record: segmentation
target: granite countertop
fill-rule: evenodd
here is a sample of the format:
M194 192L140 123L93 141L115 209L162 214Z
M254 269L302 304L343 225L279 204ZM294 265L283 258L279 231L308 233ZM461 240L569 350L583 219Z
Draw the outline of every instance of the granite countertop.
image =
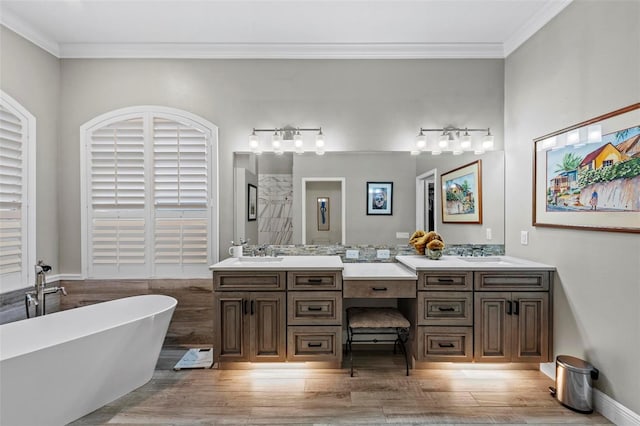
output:
M349 263L344 264L343 275L343 280L417 280L417 276L415 272L410 270L406 267L398 263Z
M269 257L251 257L229 258L210 266L209 269L213 271L261 270L343 270L343 265L340 256L293 256Z
M444 256L438 260L432 260L422 255L409 255L405 256L396 256L396 260L406 266L415 271L430 270L448 270L452 269L459 270L504 270L508 271L513 270L555 270L554 266L531 261L524 259L506 256L470 257Z

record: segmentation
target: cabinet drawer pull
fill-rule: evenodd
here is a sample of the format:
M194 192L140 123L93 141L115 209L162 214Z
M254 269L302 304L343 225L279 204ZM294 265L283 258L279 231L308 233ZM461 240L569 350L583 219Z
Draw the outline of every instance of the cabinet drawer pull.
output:
M453 348L454 346L454 344L452 343L438 343L439 347L444 348Z
M456 310L452 307L438 307L438 310L442 312L452 312Z
M244 315L246 315L248 313L247 310L247 300L243 299L242 302Z
M307 345L307 347L311 348L312 347L322 347L322 343L318 342L317 343L309 342Z
M437 278L438 282L442 282L453 283L454 281L454 279L450 278Z
M506 313L509 315L513 314L512 313L512 302L510 301L506 301Z
M309 306L308 309L308 311L322 311L322 307L320 306Z
M310 283L322 283L322 278L309 278L308 281Z
M254 315L254 306L255 302L253 299L251 302L251 315Z
M372 290L375 291L387 291L387 288L385 287L372 287Z
M514 306L514 313L515 315L519 315L519 303L517 300L513 302Z

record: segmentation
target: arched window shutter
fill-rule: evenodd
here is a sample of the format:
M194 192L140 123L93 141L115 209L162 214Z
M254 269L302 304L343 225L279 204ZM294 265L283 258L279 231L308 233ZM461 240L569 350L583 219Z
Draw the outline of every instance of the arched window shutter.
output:
M169 278L207 276L211 257L210 237L212 218L211 197L211 157L212 131L189 118L150 110L105 120L89 128L88 170L89 184L87 199L90 204L89 218L90 234L88 245L88 276L92 278L107 277L158 277Z

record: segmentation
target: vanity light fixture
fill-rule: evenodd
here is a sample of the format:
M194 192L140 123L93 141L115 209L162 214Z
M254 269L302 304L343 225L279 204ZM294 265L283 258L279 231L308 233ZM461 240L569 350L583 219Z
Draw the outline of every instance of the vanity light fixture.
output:
M305 128L286 126L281 128L253 128L251 135L249 137L249 147L252 153L259 155L263 152L273 152L277 155L281 155L286 151L291 151L302 155L305 151L305 145L303 136L301 132L318 132L315 141L315 151L317 155L323 155L325 151L324 148L324 136L321 127L315 128ZM267 132L272 133L270 149L262 149L261 142L258 133L264 133Z
M461 128L450 126L442 128L420 128L419 133L416 137L414 146L410 154L417 155L424 151L429 152L433 155L439 155L444 151L452 152L455 156L463 153L472 151L477 154L481 154L494 149L494 138L489 128ZM427 139L425 132L438 132L440 134L436 141ZM474 142L470 132L486 132L485 136Z

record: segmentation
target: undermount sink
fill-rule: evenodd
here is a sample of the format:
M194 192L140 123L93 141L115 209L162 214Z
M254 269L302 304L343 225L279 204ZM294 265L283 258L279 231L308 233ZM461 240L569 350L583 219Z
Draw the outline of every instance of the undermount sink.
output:
M488 263L506 265L512 265L517 264L505 259L498 256L488 256L484 257L460 257L458 258L466 262L477 263Z
M245 256L238 258L238 261L245 263L256 263L275 262L279 262L283 260L283 257L265 256Z

